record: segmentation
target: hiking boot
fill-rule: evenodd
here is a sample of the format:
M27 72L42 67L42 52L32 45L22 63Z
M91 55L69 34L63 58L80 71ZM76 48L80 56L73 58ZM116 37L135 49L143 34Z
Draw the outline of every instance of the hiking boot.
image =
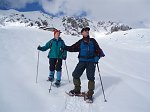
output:
M54 77L48 77L48 81L53 82L54 81Z
M81 83L80 79L77 79L73 78L74 88L75 91L79 91L80 93L81 87Z
M60 85L60 81L58 80L57 79L55 83L54 83L56 87L59 87Z
M50 71L49 78L48 76L48 81L54 82L52 81L54 81L54 77L55 71Z

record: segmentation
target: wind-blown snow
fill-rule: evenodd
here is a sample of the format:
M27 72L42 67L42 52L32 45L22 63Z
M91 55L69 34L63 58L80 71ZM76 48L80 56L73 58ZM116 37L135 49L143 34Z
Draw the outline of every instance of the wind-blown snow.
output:
M16 27L0 27L0 70L0 112L148 112L150 109L149 104L150 106L150 75L149 77L150 69L149 70L150 62L150 29L137 29L129 31L123 32L119 32L103 37L97 33L95 38L99 43L101 47L105 51L106 57L101 59L99 64L100 68L105 91L106 97L108 101L107 103L104 102L103 95L101 89L98 73L96 70L96 85L93 104L88 104L83 101L83 98L73 97L68 97L64 92L73 89L72 79L71 75L78 61L77 57L77 53L68 53L67 64L69 71L69 75L71 82L70 84L67 79L67 75L64 62L63 65L62 86L60 88L56 88L52 87L50 94L48 91L50 83L46 81L49 71L48 69L49 67L47 56L48 51L46 52L40 52L40 55L38 83L35 83L36 74L37 58L37 48L38 44L43 45L49 40L53 37L53 33L46 31L39 30L34 28ZM61 35L63 39L67 45L71 45L81 38L81 37L68 36L64 34ZM85 72L81 78L82 82L82 91L87 91L87 80Z

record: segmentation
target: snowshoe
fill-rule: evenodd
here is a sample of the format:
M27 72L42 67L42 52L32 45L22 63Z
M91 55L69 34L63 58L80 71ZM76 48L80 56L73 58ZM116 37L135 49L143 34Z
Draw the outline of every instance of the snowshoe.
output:
M93 96L89 96L86 94L85 93L84 100L85 101L87 102L85 103L93 103Z
M85 92L76 91L74 90L69 91L71 92L66 92L67 95L71 96L75 96L84 97Z

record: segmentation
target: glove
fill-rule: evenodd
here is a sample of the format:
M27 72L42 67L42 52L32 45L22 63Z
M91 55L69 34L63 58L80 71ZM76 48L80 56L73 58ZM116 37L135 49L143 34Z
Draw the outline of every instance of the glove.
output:
M98 64L98 62L100 58L101 57L96 56L94 59L96 64Z
M63 60L66 60L66 56L63 56Z
M43 48L39 45L37 48L37 50L41 50Z

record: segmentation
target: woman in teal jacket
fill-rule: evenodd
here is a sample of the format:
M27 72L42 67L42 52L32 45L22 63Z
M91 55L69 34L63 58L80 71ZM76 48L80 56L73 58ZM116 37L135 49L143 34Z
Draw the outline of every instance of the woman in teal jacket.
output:
M49 61L50 67L49 66L50 71L49 75L48 80L52 82L54 81L54 79L55 69L57 72L57 78L55 83L53 83L57 86L61 85L60 84L62 71L62 62L63 58L65 61L67 56L67 51L63 51L65 50L61 49L65 47L65 45L64 41L60 38L60 33L62 33L58 30L55 30L54 33L54 38L49 41L44 45L46 46L38 46L38 48L37 49L41 51L45 51L49 49L50 49L50 50L48 54Z

